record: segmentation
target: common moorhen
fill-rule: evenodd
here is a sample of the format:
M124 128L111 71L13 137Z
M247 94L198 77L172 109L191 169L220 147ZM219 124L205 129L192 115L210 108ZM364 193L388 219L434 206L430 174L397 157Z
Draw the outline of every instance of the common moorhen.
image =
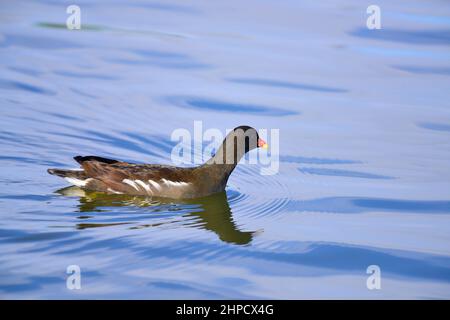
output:
M224 191L228 178L242 157L248 152L258 147L267 148L267 143L261 139L254 128L247 126L239 126L231 131L226 137L215 155L205 163L197 167L179 167L166 165L146 164L136 164L95 156L77 156L73 158L81 165L82 170L48 169L48 173L62 177L74 185L89 190L117 194L141 195L168 198L183 199L202 197Z

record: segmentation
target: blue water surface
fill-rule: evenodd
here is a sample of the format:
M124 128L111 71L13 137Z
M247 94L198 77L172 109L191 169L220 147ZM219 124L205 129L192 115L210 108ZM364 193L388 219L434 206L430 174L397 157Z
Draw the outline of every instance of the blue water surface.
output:
M0 7L0 193L0 298L20 299L220 299L309 298L418 299L450 299L450 4L444 1L377 2L382 12L381 30L366 29L367 5L356 0L317 2L269 1L76 1L81 10L81 30L66 29L68 1L17 1L3 2ZM46 172L48 167L75 168L74 155L95 155L142 163L171 163L172 133L177 129L186 129L194 135L194 121L202 121L203 131L214 127L222 132L243 124L263 129L279 129L279 156L272 150L280 165L269 175L263 175L259 164L240 164L229 180L226 193L187 202L85 192ZM70 264L81 268L81 290L69 290L66 284ZM367 268L375 264L381 269L381 289L369 291Z

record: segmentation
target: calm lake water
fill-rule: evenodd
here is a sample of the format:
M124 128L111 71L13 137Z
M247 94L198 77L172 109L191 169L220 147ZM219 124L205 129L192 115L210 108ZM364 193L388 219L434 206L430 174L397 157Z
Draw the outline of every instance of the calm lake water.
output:
M0 13L0 298L80 299L89 298L203 298L443 298L450 299L450 3L443 1L376 2L382 9L382 30L366 29L366 4L359 1L187 1L45 1L2 1ZM180 202L82 192L46 172L47 167L74 168L73 155L97 155L144 163L171 163L170 152L177 143L169 138L177 127L192 131L195 120L202 120L204 128L228 129L244 124L257 128L280 129L280 169L276 175L261 175L259 165L240 165L232 175L226 193L204 199ZM82 31L70 31L65 28L66 7L74 2L81 7ZM81 269L81 290L66 289L67 266L78 265ZM366 268L376 264L381 270L381 290L368 290Z

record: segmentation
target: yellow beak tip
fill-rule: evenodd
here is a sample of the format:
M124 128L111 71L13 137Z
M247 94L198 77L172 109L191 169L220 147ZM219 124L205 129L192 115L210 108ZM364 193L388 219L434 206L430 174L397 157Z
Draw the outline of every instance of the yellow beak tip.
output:
M268 144L266 143L261 147L264 149L268 149Z

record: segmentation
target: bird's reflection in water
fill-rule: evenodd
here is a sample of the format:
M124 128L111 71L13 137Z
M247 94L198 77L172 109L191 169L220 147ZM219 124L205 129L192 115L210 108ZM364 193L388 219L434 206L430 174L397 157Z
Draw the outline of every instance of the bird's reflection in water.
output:
M150 198L117 194L109 194L84 190L77 187L68 187L55 192L64 196L79 197L79 211L84 213L89 212L98 212L107 211L107 207L120 207L133 206L143 208L148 207L152 212L171 211L182 210L183 206L189 206L195 208L195 212L188 212L182 216L188 218L193 218L200 223L194 223L184 224L184 226L191 226L212 231L224 242L242 245L250 243L253 237L258 231L252 232L240 231L233 221L231 210L229 206L227 197L225 192L219 193L208 197L191 200L174 200ZM125 224L132 224L130 222L104 224L94 223L83 223L77 224L77 229L82 229ZM130 227L132 229L137 229L149 227L156 227L165 224L164 222L150 224L142 224ZM78 219L88 219L92 216L86 215L80 215Z

